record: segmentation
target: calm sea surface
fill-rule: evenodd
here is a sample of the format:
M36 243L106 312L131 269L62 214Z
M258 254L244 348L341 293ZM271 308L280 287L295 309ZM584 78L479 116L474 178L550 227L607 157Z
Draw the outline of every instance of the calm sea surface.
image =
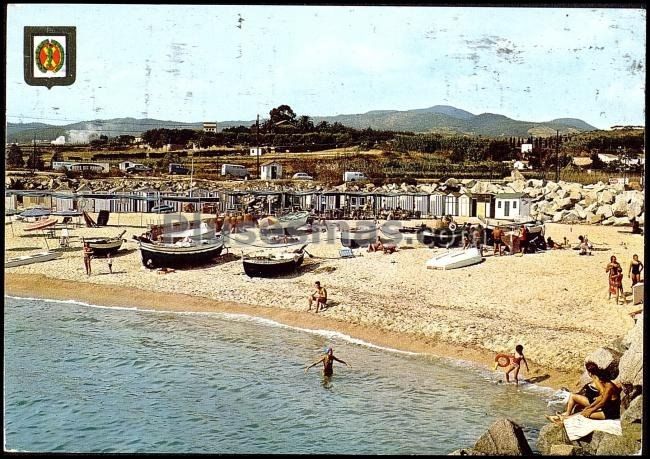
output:
M196 313L169 313L93 307L81 303L5 298L4 361L4 419L5 449L24 451L115 452L306 453L446 454L458 448L471 446L495 418L506 416L523 426L533 448L552 392L530 385L518 388L495 383L498 375L471 365L427 356L402 353L369 346L333 332L297 330L262 320L233 315ZM352 369L336 362L331 382L324 381L317 367L304 374L303 366L319 356L325 346L333 345L336 355L352 365Z

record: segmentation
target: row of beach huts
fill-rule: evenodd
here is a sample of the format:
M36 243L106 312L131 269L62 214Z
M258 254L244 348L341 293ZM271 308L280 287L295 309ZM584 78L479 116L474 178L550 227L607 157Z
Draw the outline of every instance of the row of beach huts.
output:
M75 192L5 190L5 209L43 207L55 210L83 210L87 212L108 211L112 213L152 213L162 205L169 206L174 212L200 211L213 213L244 212L252 208L261 213L272 215L289 211L307 210L333 217L344 218L353 216L370 218L393 211L407 212L422 218L446 215L455 216L519 220L529 216L532 199L523 193L478 194L466 192L447 192L435 191L431 193L404 192L320 191L278 191L274 190L248 191L227 190L215 191L196 189L189 196L187 192L181 193L164 192L151 188L143 188L135 191L103 192Z

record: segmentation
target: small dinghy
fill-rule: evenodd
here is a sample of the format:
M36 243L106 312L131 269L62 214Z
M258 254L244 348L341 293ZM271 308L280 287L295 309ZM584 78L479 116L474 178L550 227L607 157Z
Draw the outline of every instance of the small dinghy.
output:
M480 252L476 247L463 250L451 250L439 255L434 256L426 262L426 267L429 269L439 269L446 270L460 268L480 263L482 259Z
M26 255L14 258L8 259L5 263L5 268L10 268L41 262L49 261L60 257L63 253L57 252L46 251L30 255Z
M298 249L281 252L267 253L257 253L243 256L243 265L245 273L250 277L275 277L285 275L293 272L297 270L304 260L306 244Z
M34 231L44 229L54 225L58 222L56 218L48 218L46 219L42 219L32 223L26 224L23 229L26 231Z

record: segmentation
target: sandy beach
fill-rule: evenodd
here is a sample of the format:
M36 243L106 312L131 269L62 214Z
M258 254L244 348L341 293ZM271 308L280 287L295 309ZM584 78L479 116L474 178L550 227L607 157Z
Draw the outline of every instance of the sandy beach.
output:
M136 242L129 238L143 232L140 214L125 214L112 216L107 228L74 227L71 231L71 245L59 259L5 270L5 294L58 299L72 299L108 306L125 306L174 311L216 311L240 313L268 318L291 326L334 330L383 346L468 360L492 367L495 352L513 352L516 344L522 344L532 369L527 376L548 387L574 386L585 355L623 335L634 323L627 313L639 307L632 305L627 267L634 253L643 257L643 237L624 232L629 228L546 224L546 236L575 243L579 234L587 234L597 249L592 256L579 256L577 251L566 249L522 256L495 257L486 250L484 263L451 271L426 270L425 263L433 254L446 249L430 249L407 239L398 240L399 251L391 255L358 250L355 258L339 259L340 242L333 223L327 233L319 233L320 242L311 242L300 273L277 279L248 278L244 273L240 253L256 250L252 245L262 245L254 228L231 236L227 243L230 251L214 265L162 275L143 268ZM118 235L125 228L127 241L114 259L112 275L104 259L93 259L91 277L85 274L81 250L81 237ZM5 226L5 259L44 250L44 236L23 232L23 222ZM616 305L613 299L608 301L605 267L611 255L616 255L625 270L624 288L628 298L627 305ZM331 306L319 314L307 311L307 297L318 279L328 290ZM58 247L58 239L47 239L50 248ZM404 222L411 227L419 222Z

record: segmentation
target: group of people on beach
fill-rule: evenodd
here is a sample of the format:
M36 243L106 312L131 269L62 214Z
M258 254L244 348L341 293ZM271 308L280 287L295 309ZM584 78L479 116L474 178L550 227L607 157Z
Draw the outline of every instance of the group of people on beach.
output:
M614 294L616 299L616 304L619 304L621 298L624 303L628 303L623 289L623 269L617 260L616 256L612 255L609 262L606 267L605 270L608 275L608 282L609 286L608 293L608 299L609 301ZM631 280L631 287L641 282L641 272L643 271L644 267L637 254L634 254L629 265L628 276Z

